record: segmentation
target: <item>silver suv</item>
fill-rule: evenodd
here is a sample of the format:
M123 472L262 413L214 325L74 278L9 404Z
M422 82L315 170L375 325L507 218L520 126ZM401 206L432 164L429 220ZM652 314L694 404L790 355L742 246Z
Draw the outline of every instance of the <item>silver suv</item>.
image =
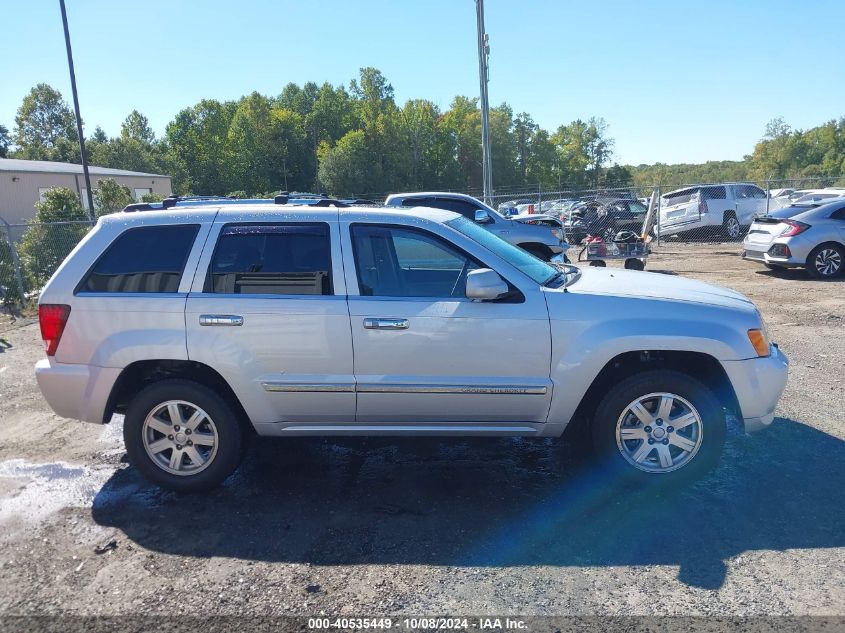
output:
M627 476L675 480L700 475L718 462L729 412L754 431L770 424L787 376L787 359L768 341L759 313L749 300L735 292L676 276L547 264L456 213L432 209L373 209L230 202L104 216L57 270L40 297L39 316L47 357L36 365L37 382L50 405L61 416L102 424L124 412L124 440L131 463L153 482L177 491L205 490L220 483L237 468L247 436L348 435L480 435L557 437L576 419L590 432L581 435L611 471Z
M568 262L566 255L569 245L565 240L563 228L559 219L546 214L529 214L515 218L503 216L479 200L468 195L448 192L416 192L390 195L384 203L389 207L427 207L455 212L476 223L509 242L520 247L545 261L557 261Z

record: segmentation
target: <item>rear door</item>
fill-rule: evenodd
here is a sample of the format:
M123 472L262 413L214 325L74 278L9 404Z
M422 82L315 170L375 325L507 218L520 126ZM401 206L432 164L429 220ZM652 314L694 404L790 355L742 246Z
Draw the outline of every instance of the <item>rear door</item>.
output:
M546 421L552 388L550 377L550 327L544 298L537 284L522 284L511 301L475 302L465 297L464 286L467 273L486 264L424 226L389 225L360 220L341 223L358 393L357 423L381 425L436 422L463 423L476 427L484 423L538 423Z
M220 213L207 243L185 310L189 359L207 364L223 376L238 396L255 424L346 422L354 420L355 402L351 339L335 212L315 212L311 214L268 214L265 221L255 222L256 215L223 217L225 212Z

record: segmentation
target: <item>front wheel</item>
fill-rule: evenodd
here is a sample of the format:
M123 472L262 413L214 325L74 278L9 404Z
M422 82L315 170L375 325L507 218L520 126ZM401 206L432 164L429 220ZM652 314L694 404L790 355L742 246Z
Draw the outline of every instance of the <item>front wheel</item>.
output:
M226 401L217 394L203 385L187 380L165 380L146 387L129 403L124 422L124 440L130 463L138 469L145 478L163 488L180 492L198 492L211 489L222 483L236 468L240 461L243 443L242 428L235 413Z
M726 432L725 416L718 401L710 389L694 378L676 371L656 370L635 375L621 381L611 389L598 405L592 424L593 445L602 463L613 475L621 478L668 482L694 481L716 466L723 448Z

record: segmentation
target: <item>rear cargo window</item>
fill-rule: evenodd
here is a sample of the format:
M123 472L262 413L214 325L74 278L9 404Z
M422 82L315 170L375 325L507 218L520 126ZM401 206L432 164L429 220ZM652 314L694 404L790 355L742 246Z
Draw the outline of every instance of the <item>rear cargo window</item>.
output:
M689 202L695 194L696 194L700 191L696 188L665 195L664 201L665 205L669 206L673 205L682 204Z
M114 293L177 293L186 262L200 225L169 225L132 228L120 234L96 263L77 290L81 292Z
M230 294L321 295L329 295L333 293L331 281L331 249L328 225L323 223L307 224L261 225L227 225L222 231L213 256L204 288L204 292Z

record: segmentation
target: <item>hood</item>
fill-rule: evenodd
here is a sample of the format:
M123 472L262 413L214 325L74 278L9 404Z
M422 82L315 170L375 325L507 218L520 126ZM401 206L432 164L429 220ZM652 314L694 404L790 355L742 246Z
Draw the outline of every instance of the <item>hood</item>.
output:
M531 214L526 213L508 217L512 220L523 223L535 221L540 221L544 223L552 222L558 226L562 226L558 217L546 214Z
M568 287L568 291L576 293L641 298L698 303L742 310L756 310L752 302L745 296L732 290L679 276L638 271L592 267L582 267L580 279Z

